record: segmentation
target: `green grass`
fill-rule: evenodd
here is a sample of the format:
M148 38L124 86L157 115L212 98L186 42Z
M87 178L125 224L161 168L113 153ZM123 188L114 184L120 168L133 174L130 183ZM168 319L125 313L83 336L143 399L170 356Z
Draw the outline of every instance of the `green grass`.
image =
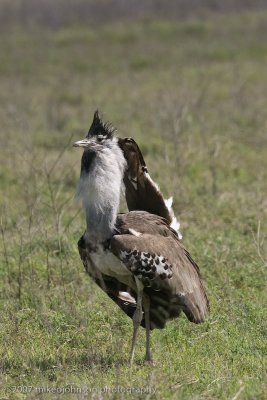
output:
M93 30L88 27L66 27L59 30L1 31L0 100L1 140L0 154L1 168L0 176L1 238L0 269L0 390L3 399L60 398L64 395L38 394L35 389L28 393L12 392L14 386L69 388L76 385L84 394L64 394L66 398L122 399L126 397L160 399L264 399L266 395L266 314L263 307L266 302L266 223L267 169L266 110L267 12L221 16L177 22L165 20L103 26ZM88 128L96 107L118 127L118 135L135 137L143 150L150 172L166 196L173 195L186 246L200 266L208 292L211 308L209 319L203 325L195 326L182 317L169 323L165 330L153 332L152 345L156 366L143 365L145 334L140 332L134 367L130 370L127 363L132 327L131 323L90 280L83 270L76 244L84 229L83 214L73 198L79 174L81 152L71 147L71 143L82 137ZM139 388L149 386L156 390L156 394L128 394L110 392L117 386ZM86 393L86 389L101 388L110 387L109 393Z

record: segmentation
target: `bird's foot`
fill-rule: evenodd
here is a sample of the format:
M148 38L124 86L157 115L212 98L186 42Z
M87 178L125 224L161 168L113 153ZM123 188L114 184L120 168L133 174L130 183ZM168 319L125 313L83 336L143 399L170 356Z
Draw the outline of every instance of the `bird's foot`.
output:
M152 360L146 360L145 358L144 363L145 365L154 366L155 366L155 364L154 360L150 359Z
M154 366L155 364L155 363L151 355L150 354L146 354L144 361L144 364L147 365Z

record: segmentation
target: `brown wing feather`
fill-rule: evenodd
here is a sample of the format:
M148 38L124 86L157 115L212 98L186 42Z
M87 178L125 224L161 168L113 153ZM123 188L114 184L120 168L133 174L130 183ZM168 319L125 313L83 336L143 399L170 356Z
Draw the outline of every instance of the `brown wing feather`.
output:
M118 139L120 140L118 142L122 150L127 161L127 170L124 176L125 192L126 200L129 211L136 210L142 210L164 217L170 225L172 221L173 217L166 205L163 197L157 185L153 181L149 175L143 156L136 142L131 138Z
M177 238L177 233L170 227L166 219L158 215L153 214L149 212L143 211L133 211L123 214L118 214L116 222L116 227L120 233L129 233L129 227L137 231L142 233L159 234L163 236L176 236Z
M159 217L143 212L132 212L119 216L120 222L119 226L123 227L122 235L115 235L111 241L111 251L121 259L121 252L130 252L136 250L142 253L153 254L157 256L164 257L172 267L172 277L162 280L158 275L153 281L151 287L146 287L145 291L152 300L152 314L157 312L159 300L154 307L153 302L157 298L162 300L165 305L165 310L162 303L162 323L164 327L166 320L179 315L181 308L190 321L197 323L204 321L208 311L208 302L206 294L197 265L173 232L169 228L167 224ZM130 233L132 229L142 234L138 236L127 233L127 225ZM172 305L172 312L167 308ZM153 315L151 315L152 320L153 322Z

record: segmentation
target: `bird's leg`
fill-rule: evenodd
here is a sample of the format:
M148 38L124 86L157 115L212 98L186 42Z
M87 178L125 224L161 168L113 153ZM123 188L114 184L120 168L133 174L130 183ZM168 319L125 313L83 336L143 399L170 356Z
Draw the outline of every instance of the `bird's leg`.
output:
M130 365L132 366L134 356L136 341L137 339L138 329L141 323L142 319L142 302L143 288L143 284L135 277L136 284L137 288L137 296L136 309L133 316L133 334L131 347L130 356Z
M145 362L149 364L153 364L153 361L150 349L150 301L149 297L145 295L143 300L143 304L145 316L145 320L146 336L146 347Z

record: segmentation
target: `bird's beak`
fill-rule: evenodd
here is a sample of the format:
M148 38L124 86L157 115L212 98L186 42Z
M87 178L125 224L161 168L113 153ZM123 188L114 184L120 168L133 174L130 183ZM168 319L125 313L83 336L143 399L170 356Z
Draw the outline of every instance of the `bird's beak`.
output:
M84 139L83 139L74 143L73 146L76 147L82 147L86 148L90 146L90 140L86 138Z

